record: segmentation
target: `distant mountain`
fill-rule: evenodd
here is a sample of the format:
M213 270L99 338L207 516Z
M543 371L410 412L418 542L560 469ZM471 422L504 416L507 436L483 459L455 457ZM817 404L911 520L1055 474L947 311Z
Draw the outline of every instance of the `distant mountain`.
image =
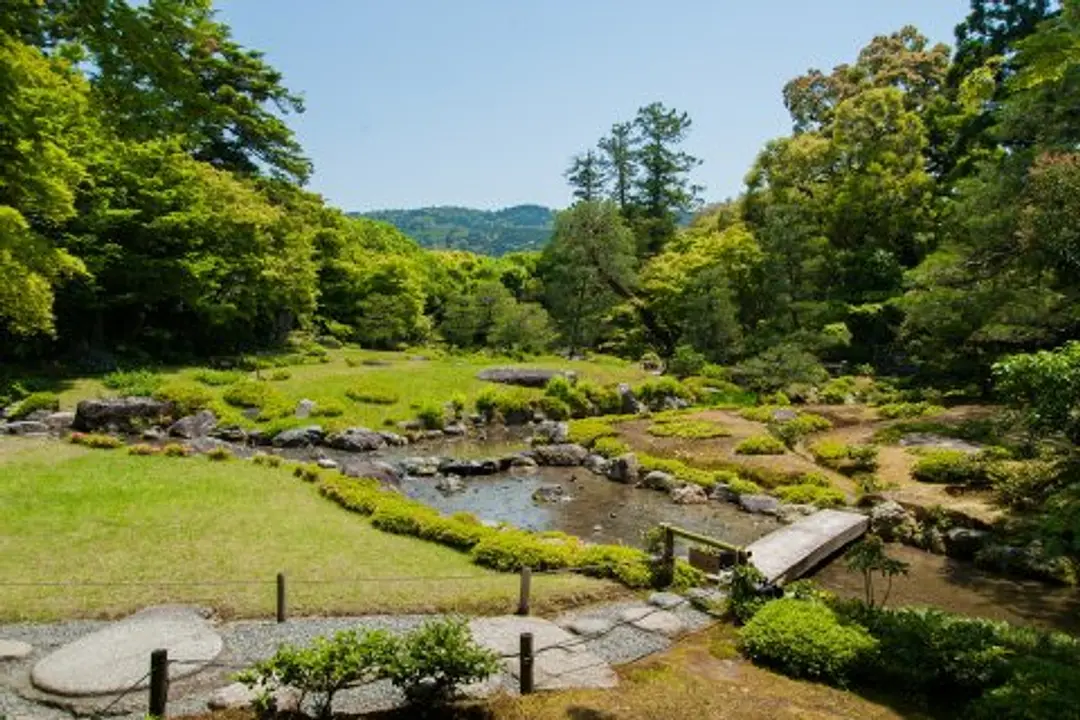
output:
M409 209L381 210L352 214L390 223L425 247L437 249L458 249L496 256L516 251L541 249L549 239L553 230L554 213L552 209L537 205L519 205L495 211L450 206Z

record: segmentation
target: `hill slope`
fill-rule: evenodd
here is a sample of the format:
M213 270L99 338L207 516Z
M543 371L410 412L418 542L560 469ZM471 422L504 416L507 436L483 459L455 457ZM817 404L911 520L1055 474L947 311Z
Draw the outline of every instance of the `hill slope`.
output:
M538 250L549 240L552 231L554 211L549 208L537 205L519 205L495 211L450 206L413 209L382 210L351 214L390 223L425 247L459 249L496 256L520 250Z

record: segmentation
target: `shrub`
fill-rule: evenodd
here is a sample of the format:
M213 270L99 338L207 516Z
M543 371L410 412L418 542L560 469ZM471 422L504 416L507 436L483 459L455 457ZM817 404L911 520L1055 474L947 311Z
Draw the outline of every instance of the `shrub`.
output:
M846 504L846 498L843 492L835 488L812 485L789 485L776 488L774 492L781 500L787 503L798 504L808 504L820 507L838 507Z
M1012 671L1012 675L1006 683L990 690L972 704L968 714L973 720L1039 720L1072 717L1080 706L1080 669L1074 664L1068 664L1031 656L1018 661Z
M339 403L332 400L318 401L311 413L311 417L341 417L345 412L345 408Z
M579 539L565 535L534 534L519 530L508 529L490 535L479 542L471 551L472 560L479 565L502 571L517 571L526 566L536 570L547 570L573 567L578 564L579 557L583 549L583 545Z
M991 463L986 468L988 479L999 501L1004 504L1015 509L1024 510L1037 509L1061 485L1063 473L1056 463L1043 461L1011 461Z
M417 412L417 418L422 424L425 429L434 430L441 430L445 425L446 418L445 408L441 405L437 403L429 401L421 405Z
M194 414L213 405L215 399L212 393L204 387L198 384L184 381L172 381L158 388L153 395L158 400L170 403L174 406L176 416L184 416Z
M269 380L279 382L289 380L292 376L290 371L285 369L274 369L269 376Z
M457 419L462 418L467 406L467 398L465 394L460 392L457 392L452 394L451 398L448 404L453 415Z
M583 417L592 413L592 405L585 393L578 388L566 377L560 375L552 378L547 384L544 391L544 397L561 401L566 407L566 416Z
M770 421L768 426L769 432L782 441L788 448L793 447L806 436L813 433L830 429L833 425L829 420L819 415L808 413L804 413L791 420L780 422Z
M228 404L235 407L246 408L254 407L260 408L267 404L275 402L283 403L284 399L277 390L265 383L253 380L241 380L228 387L223 394L223 400Z
M586 446L591 446L601 438L618 436L618 431L608 420L600 418L589 418L585 419L572 420L568 426L568 434L570 442Z
M660 458L644 453L638 453L637 457L640 465L646 472L659 471L667 473L684 482L695 484L707 488L713 487L717 482L715 472L692 467L679 460L667 458Z
M225 386L234 384L244 379L244 373L236 370L226 370L200 369L194 373L193 377L197 381L205 385L212 386Z
M730 490L739 495L748 495L763 494L764 490L760 485L750 480L737 477L726 481Z
M546 395L539 399L539 408L547 418L554 420L565 420L570 418L572 414L571 407L564 401L556 397Z
M687 439L706 439L730 436L732 432L722 425L707 421L679 420L677 421L657 422L650 426L648 430L649 434L659 437L675 437Z
M40 411L56 412L59 408L59 399L56 394L49 392L36 392L27 396L19 402L9 417L13 420L20 420L35 412Z
M128 447L128 454L135 456L152 456L161 454L162 452L161 448L146 444L135 444Z
M161 451L164 456L169 457L185 457L191 454L191 450L184 445L177 443L169 443L162 447Z
M356 402L364 404L385 405L392 405L399 402L399 396L393 393L364 388L351 388L345 391L345 396Z
M524 388L510 387L508 388L485 388L478 396L475 402L477 412L491 420L499 417L510 422L519 422L529 419L532 414L534 395Z
M77 432L71 434L69 438L70 442L87 447L95 449L115 449L125 445L122 439L110 435L95 433L81 433Z
M636 388L635 395L650 408L657 409L668 399L680 399L688 402L693 400L693 394L674 377L662 377L657 379L646 381Z
M500 670L498 655L474 642L466 620L452 619L426 621L420 628L404 635L386 668L386 675L405 695L412 703L439 704L455 697L463 685L483 681Z
M735 449L736 454L747 455L777 455L786 453L786 447L783 442L771 436L765 435L760 435L744 439L738 444Z
M761 591L766 583L766 578L753 564L739 564L733 569L727 608L739 623L746 623L768 602Z
M102 382L105 387L115 391L117 395L128 396L138 396L147 397L152 396L165 382L164 378L150 370L143 369L131 371L118 371L107 374L102 378Z
M668 372L678 377L683 378L700 374L706 364L706 357L689 345L684 344L677 347L668 365Z
M824 487L825 488L832 487L832 482L826 475L820 472L810 471L786 479L781 485L810 486Z
M839 442L822 440L810 446L810 452L819 464L845 474L865 473L872 472L877 469L878 448L874 445L847 445Z
M946 408L923 401L915 403L908 402L902 403L894 403L882 405L878 408L878 413L883 417L889 419L911 419L940 414Z
M654 578L654 570L650 555L636 548L616 545L592 545L586 547L578 560L582 573L590 576L617 579L629 588L644 588L652 585Z
M579 381L577 387L585 396L592 405L593 411L605 415L618 414L622 411L623 399L615 387L595 385L585 381Z
M630 452L631 448L629 444L615 437L609 437L605 436L598 439L593 443L593 452L607 458L615 458Z
M743 652L755 662L773 668L793 677L824 681L839 685L845 685L858 665L876 650L877 642L865 629L853 623L845 624L827 605L795 599L780 599L766 605L758 611L740 632L740 645Z
M956 485L983 485L989 481L987 470L977 458L968 453L956 450L939 449L929 451L921 455L912 469L913 478L922 482Z
M214 447L205 454L209 460L219 462L231 460L235 457L231 451L226 447Z
M772 422L774 413L781 408L771 405L761 405L761 406L745 408L739 411L739 415L743 418L751 421L765 423Z
M816 356L795 344L788 343L773 346L757 356L740 363L732 370L733 380L743 386L758 392L772 392L783 389L793 384L820 385L828 380L828 374Z

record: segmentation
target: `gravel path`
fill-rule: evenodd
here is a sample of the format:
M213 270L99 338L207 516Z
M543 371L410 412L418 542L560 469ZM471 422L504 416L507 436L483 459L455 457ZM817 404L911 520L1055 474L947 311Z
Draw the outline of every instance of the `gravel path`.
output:
M169 715L177 716L205 711L208 697L215 690L233 682L235 672L271 655L281 643L307 644L317 637L348 629L382 629L404 634L434 616L405 615L350 618L297 618L280 625L272 621L236 621L221 623L217 628L224 641L225 649L209 668L195 676L170 684ZM41 703L59 700L45 697L30 685L29 674L33 664L54 650L109 624L101 621L74 621L61 623L0 625L1 638L25 641L35 647L32 655L24 660L0 661L0 717L9 720L65 720L98 712L115 700L111 697L62 700L60 709ZM595 637L581 636L582 647L615 666L670 648L673 640L662 632L640 629L626 619L626 613L645 615L646 621L674 615L686 631L699 630L713 621L710 616L693 608L688 602L666 609L637 600L588 606L560 616L554 622L564 627L576 618L596 618L614 626ZM353 714L394 708L403 702L400 693L387 681L342 692L335 701L335 709ZM108 715L126 720L143 720L146 706L146 690L138 690L113 705ZM505 676L483 686L488 692L500 686L513 692L515 683Z

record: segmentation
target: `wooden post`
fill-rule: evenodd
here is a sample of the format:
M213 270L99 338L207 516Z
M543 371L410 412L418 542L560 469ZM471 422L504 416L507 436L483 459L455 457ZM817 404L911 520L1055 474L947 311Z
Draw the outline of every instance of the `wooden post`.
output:
M283 623L286 619L286 594L285 573L278 573L276 580L276 618L278 623Z
M529 615L530 609L531 577L531 567L522 566L520 575L519 606L518 604L517 614L523 616Z
M520 680L520 693L523 695L531 694L534 690L534 668L533 637L533 633L520 633L520 666L519 670Z
M674 580L675 566L675 555L674 542L675 536L674 529L669 524L662 524L661 527L663 531L663 541L661 587L666 587L670 586Z
M152 718L165 718L168 692L168 654L166 649L157 649L152 652L150 660L149 713Z

